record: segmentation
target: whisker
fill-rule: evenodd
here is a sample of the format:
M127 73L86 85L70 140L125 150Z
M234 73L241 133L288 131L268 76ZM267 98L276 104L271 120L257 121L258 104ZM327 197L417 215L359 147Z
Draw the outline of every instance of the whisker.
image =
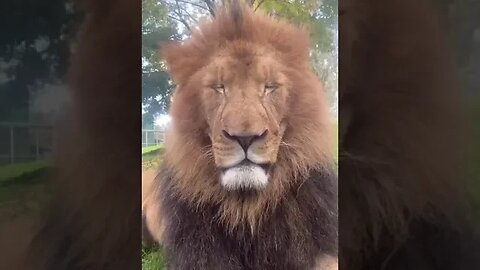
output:
M284 141L280 141L280 146L283 146L289 148L294 148L292 149L299 148L295 145L290 143L288 143Z

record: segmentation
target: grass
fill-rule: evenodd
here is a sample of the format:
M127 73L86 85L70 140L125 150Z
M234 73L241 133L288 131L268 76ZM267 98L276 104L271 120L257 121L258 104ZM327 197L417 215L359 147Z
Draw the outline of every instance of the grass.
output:
M160 247L156 246L152 247L142 247L142 270L161 270L165 268L164 265L164 261L163 254Z
M158 167L162 160L162 154L164 153L164 149L163 145L158 145L156 146L142 147L142 169L147 169L151 168Z
M29 173L33 172L42 168L44 168L48 165L48 161L34 161L32 162L28 162L22 163L12 164L1 166L0 167L0 182L21 176L22 174Z
M11 221L16 218L25 215L30 215L39 213L42 208L48 201L50 197L51 189L49 180L51 175L51 170L47 167L44 166L34 171L22 171L23 173L19 176L0 182L0 223Z
M163 145L152 145L154 146L150 146L142 147L142 155L147 154L153 151L159 150L159 149L163 148Z

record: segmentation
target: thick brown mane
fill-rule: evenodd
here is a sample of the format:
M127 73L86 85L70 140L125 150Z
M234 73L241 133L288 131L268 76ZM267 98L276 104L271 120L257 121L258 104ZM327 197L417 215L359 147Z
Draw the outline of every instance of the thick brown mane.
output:
M458 93L446 43L432 7L425 1L402 1L344 1L340 23L340 122L342 127L340 131L340 209L341 251L346 269L358 269L367 260L374 258L378 261L387 260L387 255L391 255L411 237L423 237L428 234L415 234L413 225L420 221L450 228L463 222L463 177L460 165L461 146L459 142L461 127L459 119ZM375 265L365 268L376 269Z
M190 39L181 44L166 45L162 51L167 63L168 69L177 85L170 113L172 117L172 127L167 137L165 162L167 167L174 175L173 190L184 200L198 206L208 203L217 203L221 206L217 217L231 228L241 225L248 226L253 231L262 220L262 216L275 208L277 204L285 195L287 191L300 185L311 169L320 169L326 165L330 165L332 160L332 151L330 124L321 86L309 67L309 39L306 32L281 20L277 20L260 12L254 12L244 7L239 7L234 17L228 9L218 9L215 18L200 25L193 33ZM200 80L195 72L209 62L212 56L221 54L224 47L235 48L236 53L241 54L245 51L267 51L275 53L275 58L290 67L286 74L291 82L288 110L287 125L272 176L275 181L257 196L247 198L231 196L220 186L210 150L210 141L206 133L208 128L197 88Z

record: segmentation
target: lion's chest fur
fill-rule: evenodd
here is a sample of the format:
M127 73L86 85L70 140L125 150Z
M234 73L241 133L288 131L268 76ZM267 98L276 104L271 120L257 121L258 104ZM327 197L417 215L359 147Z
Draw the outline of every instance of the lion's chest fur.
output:
M175 197L165 188L162 197L162 212L166 222L165 239L164 243L167 251L168 262L171 269L312 269L318 256L327 255L336 256L337 229L336 181L332 173L316 172L298 189L290 193L276 209L267 215L261 226L253 233L248 229L234 229L230 231L217 220L218 205L209 205L196 209ZM164 184L172 180L165 177Z

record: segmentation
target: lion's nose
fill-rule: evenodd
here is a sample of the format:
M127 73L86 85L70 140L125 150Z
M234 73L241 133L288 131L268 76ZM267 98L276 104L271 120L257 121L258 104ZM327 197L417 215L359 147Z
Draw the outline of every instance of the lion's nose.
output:
M266 128L263 132L255 134L253 133L239 133L229 132L225 130L222 130L225 137L231 140L233 140L237 141L244 151L247 152L248 149L253 142L261 139L265 137L268 131Z

